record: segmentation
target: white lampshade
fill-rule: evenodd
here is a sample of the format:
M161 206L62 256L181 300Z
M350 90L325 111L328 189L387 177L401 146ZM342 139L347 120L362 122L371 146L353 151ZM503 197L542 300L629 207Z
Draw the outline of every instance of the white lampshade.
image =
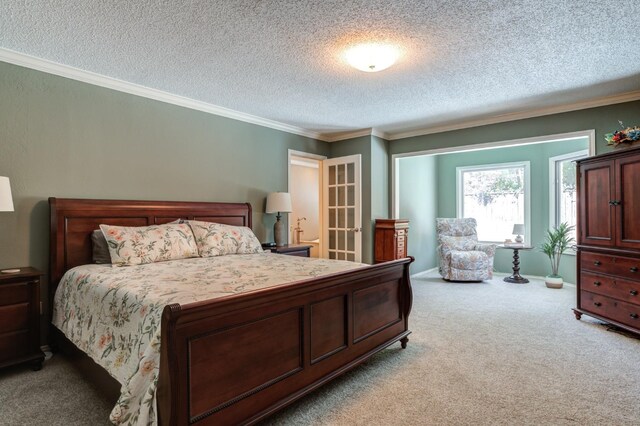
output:
M269 193L267 199L265 212L268 213L291 212L292 210L291 198L289 193L285 192L276 192L272 193Z
M524 224L514 224L513 230L512 233L514 235L523 235L525 232L525 228Z
M14 208L9 178L0 176L0 211L9 212L13 212Z

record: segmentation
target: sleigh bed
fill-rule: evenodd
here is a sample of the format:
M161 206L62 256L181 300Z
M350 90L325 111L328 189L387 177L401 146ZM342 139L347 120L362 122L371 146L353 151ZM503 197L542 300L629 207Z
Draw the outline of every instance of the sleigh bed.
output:
M408 267L413 259L405 259L363 267L304 280L192 303L164 305L161 321L160 359L156 398L158 423L165 425L253 424L361 363L398 340L405 348L408 341L408 320L412 299ZM238 203L126 201L50 198L51 237L50 294L54 294L65 272L77 266L92 264L91 234L101 224L128 226L142 226L167 223L178 219L195 220L251 227L251 205Z

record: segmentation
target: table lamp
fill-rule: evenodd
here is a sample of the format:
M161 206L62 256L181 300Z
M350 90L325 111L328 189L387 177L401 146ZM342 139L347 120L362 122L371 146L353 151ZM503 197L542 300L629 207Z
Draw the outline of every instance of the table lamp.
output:
M7 177L0 176L0 212L13 212L14 208L11 191L10 182L9 178ZM20 272L20 269L7 269L0 271L2 273L16 273Z
M523 243L523 236L522 236L525 232L525 228L524 224L514 224L513 230L511 234L516 235L515 242L518 243Z
M281 217L281 213L288 213L292 211L292 207L290 194L286 192L274 192L268 194L265 213L277 213L276 219L277 219L274 225L274 239L277 247L286 244L283 223L280 221Z

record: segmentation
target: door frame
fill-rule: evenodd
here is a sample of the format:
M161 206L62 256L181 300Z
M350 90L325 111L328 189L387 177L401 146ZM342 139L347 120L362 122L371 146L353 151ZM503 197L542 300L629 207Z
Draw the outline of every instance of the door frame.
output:
M327 156L301 151L290 149L288 149L287 162L287 192L291 194L291 177L292 173L291 166L292 157L298 157L316 160L320 162L318 170L319 170L319 218L318 218L321 229L319 235L319 244L318 249L319 257L322 258L324 246L324 214L323 179L323 161L327 159ZM288 243L293 242L291 233L287 232L288 237L287 238ZM288 221L288 226L292 226L289 223Z

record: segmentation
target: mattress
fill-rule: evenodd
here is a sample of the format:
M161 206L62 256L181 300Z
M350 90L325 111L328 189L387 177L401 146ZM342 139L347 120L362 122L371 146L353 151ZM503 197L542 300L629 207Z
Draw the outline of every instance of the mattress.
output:
M359 268L366 265L352 262L288 256L269 253L249 254L187 259L127 267L114 267L110 265L84 265L69 270L63 277L55 294L53 312L53 324L71 341L100 365L122 385L121 394L110 416L112 423L138 425L157 424L156 411L156 392L159 369L161 324L162 311L166 305L174 303L184 304L245 293Z

